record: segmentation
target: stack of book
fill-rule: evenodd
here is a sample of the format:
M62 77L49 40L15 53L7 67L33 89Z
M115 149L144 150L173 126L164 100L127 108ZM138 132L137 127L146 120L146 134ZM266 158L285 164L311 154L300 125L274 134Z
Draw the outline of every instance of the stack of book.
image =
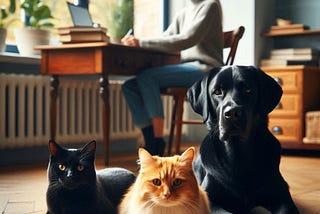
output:
M71 27L63 27L57 28L57 30L59 37L60 41L64 44L69 43L74 43L93 42L97 42L101 41L105 42L109 42L110 38L109 37L106 33L107 33L107 29L103 27L77 27L73 26Z
M289 24L287 25L275 25L270 27L269 34L278 35L294 33L299 33L304 31L309 28L308 26L301 24Z
M318 49L308 48L288 48L286 49L274 49L270 51L270 58L266 59L262 59L260 62L260 65L263 66L290 65L298 65L315 66L319 66L319 53L320 53Z

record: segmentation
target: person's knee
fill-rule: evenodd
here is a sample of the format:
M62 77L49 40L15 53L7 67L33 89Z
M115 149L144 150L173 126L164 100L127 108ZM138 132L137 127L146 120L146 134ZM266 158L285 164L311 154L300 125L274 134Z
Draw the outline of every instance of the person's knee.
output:
M134 79L130 79L126 81L121 85L122 92L125 94L128 92L133 91L136 86L134 85L136 85L136 81Z
M121 86L122 91L126 91L128 88L128 84L126 80Z
M139 75L139 77L137 79L137 86L141 89L145 88L154 87L158 86L159 83L158 82L159 80L151 73L147 74L149 73L144 73L143 75Z

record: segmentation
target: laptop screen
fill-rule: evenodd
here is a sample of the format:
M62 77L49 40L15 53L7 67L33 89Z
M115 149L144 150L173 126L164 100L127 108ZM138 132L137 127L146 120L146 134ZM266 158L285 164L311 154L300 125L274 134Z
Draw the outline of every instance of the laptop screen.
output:
M89 12L87 8L84 8L73 4L69 2L67 2L68 6L72 19L74 26L93 26L93 23Z

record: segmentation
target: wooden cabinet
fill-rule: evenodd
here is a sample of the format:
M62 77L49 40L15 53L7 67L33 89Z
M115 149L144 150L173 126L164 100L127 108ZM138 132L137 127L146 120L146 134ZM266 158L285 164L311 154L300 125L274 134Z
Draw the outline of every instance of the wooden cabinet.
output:
M283 90L283 94L279 104L269 115L269 129L278 139L281 143L283 148L292 149L307 149L320 150L320 143L303 143L303 138L306 132L305 127L305 116L306 112L314 110L320 110L320 68L316 67L307 67L298 65L300 66L267 67L261 67L261 69L276 80L281 86Z
M272 33L268 32L263 34L262 35L266 37L274 37L287 36L291 36L308 35L318 35L320 34L320 30L318 29L314 30L304 30L300 32L299 31L297 32L293 32L277 33Z

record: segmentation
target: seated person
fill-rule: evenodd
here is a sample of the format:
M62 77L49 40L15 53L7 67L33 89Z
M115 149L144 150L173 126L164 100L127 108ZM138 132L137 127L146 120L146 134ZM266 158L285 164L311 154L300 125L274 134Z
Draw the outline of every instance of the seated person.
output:
M165 142L163 138L163 131L164 117L161 96L161 89L169 87L190 87L193 83L202 78L205 72L215 67L223 65L223 43L222 12L219 0L190 0L189 4L178 14L165 32L160 38L139 39L131 35L125 36L121 41L125 45L140 47L168 52L174 52L181 51L181 64L161 66L143 70L135 77L126 81L122 86L122 90L133 117L134 124L140 127L144 136L145 148L153 155L163 156L165 147Z

